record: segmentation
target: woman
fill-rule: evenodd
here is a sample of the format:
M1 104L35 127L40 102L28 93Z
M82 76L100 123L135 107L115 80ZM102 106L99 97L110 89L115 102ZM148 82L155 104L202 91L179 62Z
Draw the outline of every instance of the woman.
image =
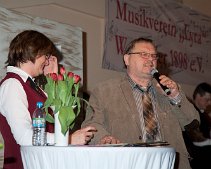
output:
M7 66L7 74L0 84L0 98L1 96L0 105L0 129L4 139L5 148L4 157L4 168L11 169L22 169L23 167L20 152L20 145L32 145L32 114L36 107L36 102L39 101L45 102L47 98L45 94L34 89L32 84L34 79L39 75L58 72L57 58L53 55L57 51L51 40L41 33L33 30L26 30L17 35L10 43L8 58L6 62ZM72 134L69 140L71 144L86 144L93 136L94 127L89 126L79 130ZM54 137L52 124L47 123L47 143L52 144L54 143Z

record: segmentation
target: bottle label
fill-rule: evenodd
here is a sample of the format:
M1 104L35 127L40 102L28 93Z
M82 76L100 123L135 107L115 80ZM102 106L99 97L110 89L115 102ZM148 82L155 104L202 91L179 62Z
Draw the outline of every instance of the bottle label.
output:
M41 128L45 127L45 118L33 118L32 123L33 127L41 127Z

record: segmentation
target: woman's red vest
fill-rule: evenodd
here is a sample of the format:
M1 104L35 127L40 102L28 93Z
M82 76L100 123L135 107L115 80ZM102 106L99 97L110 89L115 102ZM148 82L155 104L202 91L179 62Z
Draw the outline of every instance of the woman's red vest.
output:
M15 139L14 138L9 125L8 124L6 118L2 115L0 113L0 130L4 140L4 148L5 146L4 153L4 169L23 169L23 165L22 163L20 149L20 145L17 144ZM14 73L7 73L7 74L3 80L1 81L0 85L6 80L10 78L14 78L18 80L22 85L27 97L28 103L28 108L31 118L33 113L36 108L36 104L39 100L40 101L44 103L47 98L43 92L41 93L37 92L36 90L32 88L29 81L24 82L20 76ZM53 125L49 123L47 123L46 131L49 132L53 132ZM15 103L11 103L11 106L16 106ZM31 140L33 139L31 138L27 138ZM3 96L6 97L8 96Z

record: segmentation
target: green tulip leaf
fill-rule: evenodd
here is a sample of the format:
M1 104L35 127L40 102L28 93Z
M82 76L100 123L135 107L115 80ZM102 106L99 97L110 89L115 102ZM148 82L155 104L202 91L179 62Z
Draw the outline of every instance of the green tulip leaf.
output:
M46 121L48 121L50 123L54 123L54 118L48 113L46 113Z
M54 117L52 117L50 113L49 115L48 109L49 107L53 109L54 113L54 114L59 112L59 121L61 125L61 130L64 135L65 135L68 130L73 128L74 127L75 119L78 115L80 113L81 105L80 101L84 99L79 98L78 95L80 84L79 82L75 83L73 78L78 76L73 74L75 73L69 72L67 73L63 67L62 72L60 68L60 75L55 74L51 74L45 78L47 78L47 83L44 90L47 93L48 97L46 101L45 100L44 108L46 112L46 120L51 123L55 122L54 121Z

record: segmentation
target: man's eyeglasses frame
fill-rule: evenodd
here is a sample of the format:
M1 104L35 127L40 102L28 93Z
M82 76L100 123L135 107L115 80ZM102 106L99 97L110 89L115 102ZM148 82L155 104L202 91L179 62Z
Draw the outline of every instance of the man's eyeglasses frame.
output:
M145 52L131 52L127 54L129 55L136 54L140 56L141 58L148 59L151 57L153 60L157 60L159 58L157 53L153 54Z

